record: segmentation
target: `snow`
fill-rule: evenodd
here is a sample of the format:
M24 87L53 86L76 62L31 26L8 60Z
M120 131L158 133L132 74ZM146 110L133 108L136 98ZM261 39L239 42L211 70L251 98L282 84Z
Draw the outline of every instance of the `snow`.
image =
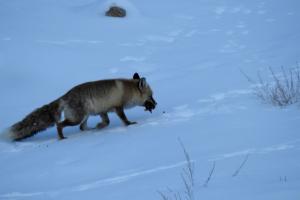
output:
M161 1L129 0L104 1L99 0L1 0L0 5L0 109L0 128L3 138L8 127L36 108L57 98L75 85L87 81L110 78L131 77L135 71L146 77L153 90L158 106L151 115L139 107L126 111L128 118L139 123L125 128L115 114L110 114L111 125L103 130L80 132L78 127L66 128L64 133L69 139L58 141L54 127L22 142L11 142L6 139L0 140L0 199L102 199L106 200L137 199L161 199L157 191L166 191L170 188L175 191L185 192L180 174L187 163L177 138L183 142L195 166L195 199L273 199L295 199L299 197L300 177L299 169L300 165L299 104L280 109L260 102L253 94L251 85L241 71L255 78L258 70L267 76L269 65L276 71L282 67L295 67L299 58L300 27L297 25L300 17L300 3L296 0L281 1L259 0L244 2L233 0L192 0L188 1L170 0ZM120 5L127 9L128 17L120 19L104 17L104 12L112 4ZM206 188L203 185L215 161L215 170ZM88 124L92 127L98 123L100 117L90 117ZM237 176L233 175L248 155L248 159Z

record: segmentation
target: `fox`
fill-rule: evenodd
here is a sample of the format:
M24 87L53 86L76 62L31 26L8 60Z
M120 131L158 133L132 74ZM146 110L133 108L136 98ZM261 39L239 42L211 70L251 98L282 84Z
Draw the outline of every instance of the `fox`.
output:
M133 121L129 121L123 109L128 109L137 106L141 106L145 108L144 110L152 113L157 104L153 97L153 92L145 77L140 77L139 73L135 73L131 79L125 79L121 78L117 79L110 79L88 82L75 86L62 96L46 105L36 109L26 116L25 118L11 126L9 129L10 136L13 141L19 141L28 137L30 137L50 127L56 126L58 139L61 140L66 138L63 133L63 128L70 126L79 126L80 131L88 130L87 123L89 116L94 116L99 115L102 121L97 124L95 128L97 129L101 129L108 126L110 122L108 115L109 112L115 112L117 115L126 126L132 125L138 123ZM62 114L64 114L63 120L61 121Z

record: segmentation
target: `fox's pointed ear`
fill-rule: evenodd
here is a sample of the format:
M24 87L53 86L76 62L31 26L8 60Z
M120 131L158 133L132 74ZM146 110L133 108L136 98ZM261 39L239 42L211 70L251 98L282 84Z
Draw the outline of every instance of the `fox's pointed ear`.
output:
M138 73L134 73L133 78L134 79L140 79L140 77Z
M145 79L144 77L139 80L139 85L138 85L140 90L142 90L147 86L146 77Z

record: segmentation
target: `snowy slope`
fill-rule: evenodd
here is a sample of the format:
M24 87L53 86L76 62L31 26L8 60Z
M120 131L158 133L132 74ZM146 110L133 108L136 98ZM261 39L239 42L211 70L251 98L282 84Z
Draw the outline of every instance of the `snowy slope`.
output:
M242 74L241 70L254 78L259 70L267 77L269 65L276 71L282 66L291 67L295 66L300 57L299 44L300 38L298 22L300 18L300 3L296 0L279 1L259 0L244 2L236 0L192 0L188 1L170 0L119 0L113 1L91 0L0 0L0 7L0 128L2 132L34 109L57 98L73 86L86 81L119 77L130 77L136 71L147 78L154 91L158 106L152 114L144 112L142 108L135 108L126 112L129 119L139 122L136 126L124 127L114 113L110 114L111 125L102 131L79 132L78 127L64 129L68 140L58 141L54 127L22 142L13 143L2 139L0 143L0 199L59 199L148 200L161 199L157 191L165 191L169 188L183 193L184 189L180 174L186 163L178 138L182 140L195 165L195 199L273 199L298 199L300 195L300 168L299 104L282 109L263 104L252 94L251 85ZM102 14L114 2L128 9L128 17L121 19L107 18ZM203 185L215 161L215 170L207 187ZM248 155L248 159L236 178L232 176ZM95 126L100 117L91 117L88 126Z

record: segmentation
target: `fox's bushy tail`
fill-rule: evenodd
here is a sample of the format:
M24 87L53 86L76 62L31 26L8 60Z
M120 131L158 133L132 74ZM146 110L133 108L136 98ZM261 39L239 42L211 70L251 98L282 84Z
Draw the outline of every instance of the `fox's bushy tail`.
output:
M28 137L30 137L50 127L54 126L56 122L60 120L61 111L60 110L59 99L50 103L39 108L38 108L29 114L21 121L11 126L9 131L11 139L18 141Z

